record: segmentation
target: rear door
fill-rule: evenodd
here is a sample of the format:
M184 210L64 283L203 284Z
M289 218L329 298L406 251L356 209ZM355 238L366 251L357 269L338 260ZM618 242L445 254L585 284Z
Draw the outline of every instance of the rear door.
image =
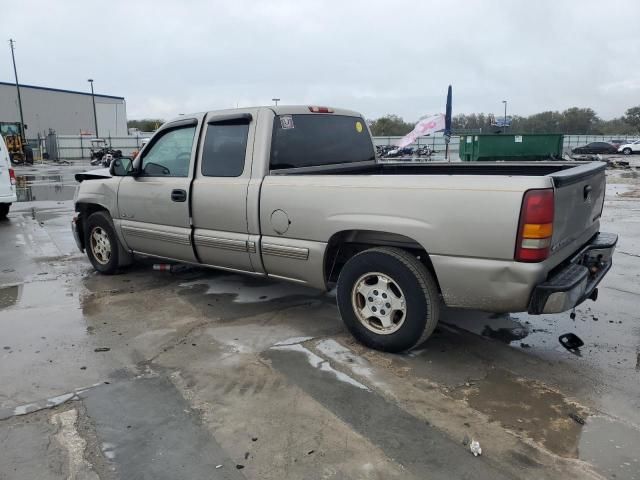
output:
M247 194L251 173L252 157L255 132L255 110L250 109L231 114L209 113L206 119L200 147L200 158L194 176L192 191L192 199L194 234L193 240L199 259L204 264L245 271L255 271L250 259L250 254L256 252L256 239L250 239L248 228L247 211Z
M197 138L198 122L195 118L171 123L163 127L153 138L142 154L140 162L141 174L135 177L123 177L118 188L118 210L121 230L127 244L134 251L167 258L192 262L197 262L191 242L191 221L189 207L189 198L191 177L195 160L195 138Z

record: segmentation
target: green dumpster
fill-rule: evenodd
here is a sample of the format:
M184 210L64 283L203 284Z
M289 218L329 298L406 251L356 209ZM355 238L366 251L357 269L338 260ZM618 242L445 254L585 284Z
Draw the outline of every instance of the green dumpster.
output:
M562 157L563 139L563 134L466 134L460 136L459 156L462 161L521 161L558 159Z

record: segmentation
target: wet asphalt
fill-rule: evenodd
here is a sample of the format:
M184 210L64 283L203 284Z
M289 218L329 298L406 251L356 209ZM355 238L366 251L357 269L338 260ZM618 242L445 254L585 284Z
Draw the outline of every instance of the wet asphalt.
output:
M0 478L275 478L640 478L640 172L636 169L610 171L602 229L621 235L614 266L601 285L599 300L578 306L574 315L491 315L474 311L447 310L433 338L408 355L388 355L366 349L351 339L340 322L333 296L298 286L195 268L174 273L153 271L151 260L143 260L118 276L106 277L95 274L83 254L77 251L69 230L75 172L86 168L50 165L17 169L20 201L0 225ZM557 341L559 334L575 332L586 344L577 352L568 352ZM475 458L469 450L470 439L479 440L484 454Z

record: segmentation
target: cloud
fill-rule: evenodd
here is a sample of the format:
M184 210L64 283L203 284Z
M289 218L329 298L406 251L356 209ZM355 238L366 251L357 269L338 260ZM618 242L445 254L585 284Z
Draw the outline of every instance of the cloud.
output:
M23 0L2 12L0 30L15 38L21 82L61 88L87 90L86 78L93 77L98 92L126 96L129 118L168 117L193 111L270 103L275 95L285 103L327 104L361 110L369 119L392 112L414 121L428 112L443 111L447 84L454 86L454 113L501 111L503 98L508 100L510 112L522 115L577 106L591 106L604 118L619 116L637 100L628 95L637 90L640 68L640 38L633 28L620 28L612 18L603 22L603 5L598 1L543 0L535 2L486 0L469 2L352 0L264 0L182 0L96 1L62 0L52 9L50 0ZM640 1L608 1L607 12L623 12L626 18L640 18ZM0 52L0 80L12 81L8 47Z

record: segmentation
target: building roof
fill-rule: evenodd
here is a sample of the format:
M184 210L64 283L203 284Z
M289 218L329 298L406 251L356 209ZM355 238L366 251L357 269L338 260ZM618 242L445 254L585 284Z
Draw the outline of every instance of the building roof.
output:
M22 88L28 88L56 92L84 95L91 96L91 92L85 92L54 88L38 86L22 84L18 84ZM125 100L124 97L108 95L101 94L95 93L94 95L97 97L109 98L114 99ZM0 86L11 86L15 87L15 83L4 82L0 81Z

